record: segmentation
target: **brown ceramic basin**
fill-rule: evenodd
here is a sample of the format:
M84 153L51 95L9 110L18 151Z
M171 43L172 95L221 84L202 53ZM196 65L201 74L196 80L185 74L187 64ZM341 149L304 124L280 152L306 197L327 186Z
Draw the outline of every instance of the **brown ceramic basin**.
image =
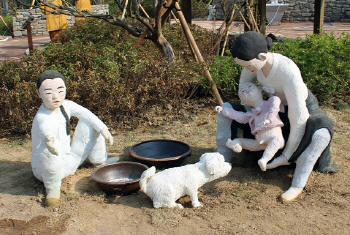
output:
M124 161L126 162L120 162L101 166L93 170L91 174L92 179L97 182L97 183L103 191L107 193L124 194L129 194L138 191L140 188L139 182L141 175L144 171L149 168L145 165L140 163L134 162L130 162Z
M191 155L191 147L187 144L183 142L179 141L164 139L156 139L154 140L149 140L138 143L129 148L129 155L134 159L139 162L143 163L149 166L155 166L158 168L165 168L179 166L183 160L187 157Z

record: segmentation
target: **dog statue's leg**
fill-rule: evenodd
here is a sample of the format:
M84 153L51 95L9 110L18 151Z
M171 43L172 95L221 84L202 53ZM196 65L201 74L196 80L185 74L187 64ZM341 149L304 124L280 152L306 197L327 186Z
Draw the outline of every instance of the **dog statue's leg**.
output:
M176 201L179 197L177 196L179 196L176 190L176 189L171 186L167 187L164 187L160 189L157 190L157 194L155 194L153 200L153 204L154 208L166 207L173 208L183 208L183 207L180 203L176 203Z
M189 197L190 195L192 205L194 208L197 207L199 207L203 205L199 202L198 197L198 190L190 190L192 191L188 192Z
M160 202L154 201L153 203L153 207L156 208L168 207L169 208L178 208L182 209L183 207L180 203L172 202Z

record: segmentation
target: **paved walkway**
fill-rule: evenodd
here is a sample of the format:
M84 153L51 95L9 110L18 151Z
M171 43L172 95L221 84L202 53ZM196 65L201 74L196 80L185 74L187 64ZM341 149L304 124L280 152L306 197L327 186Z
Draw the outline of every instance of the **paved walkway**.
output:
M296 38L298 37L303 38L307 35L313 34L313 22L289 23L283 23L283 22L279 25L272 25L266 27L266 34L272 34L278 37L278 36L292 38ZM335 33L335 36L340 35L344 31L350 33L350 23L333 22L331 23L324 23L323 29L327 33L331 32L331 31ZM199 21L193 20L192 23L200 25L202 27L212 30L217 29L221 27L223 22L221 21ZM230 33L235 34L239 34L243 33L244 29L244 24L241 22L233 22L229 29Z
M306 35L313 33L313 22L304 22L302 23L282 23L279 25L267 26L267 34L272 34L276 36L295 38L299 37L304 39ZM11 59L18 60L28 52L28 39L25 35L21 37L9 38L6 40L0 40L0 61ZM350 33L350 23L345 23L336 22L332 23L324 23L324 29L327 33L334 32L335 36L340 35L343 31ZM223 22L218 21L193 20L192 23L211 30L217 29L221 27ZM51 42L48 35L43 35L41 36L33 36L33 41L34 47L44 45ZM233 22L229 29L231 33L236 34L243 33L244 27L242 22Z
M0 40L0 61L11 59L14 60L18 60L23 56L24 56L29 52L29 48L28 39L25 35L21 37L14 37L16 38L9 37L5 39ZM44 45L51 42L50 41L49 35L42 35L40 36L32 36L33 42L34 49L35 47Z

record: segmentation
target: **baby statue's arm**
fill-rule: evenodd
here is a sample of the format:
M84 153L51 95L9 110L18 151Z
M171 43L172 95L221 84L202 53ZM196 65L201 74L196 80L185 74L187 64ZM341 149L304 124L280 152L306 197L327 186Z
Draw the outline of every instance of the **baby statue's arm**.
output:
M224 108L220 106L216 106L214 110L219 113L222 113L222 115L228 118L236 121L243 124L248 123L251 116L251 115L248 114L244 112L236 111L235 109L231 108Z

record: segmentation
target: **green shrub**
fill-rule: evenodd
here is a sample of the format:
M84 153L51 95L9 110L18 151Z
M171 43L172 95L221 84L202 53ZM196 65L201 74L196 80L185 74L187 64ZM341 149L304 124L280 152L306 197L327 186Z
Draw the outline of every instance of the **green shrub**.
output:
M102 119L109 127L130 129L144 123L157 123L156 116L162 116L166 112L165 122L182 113L182 106L202 72L199 65L195 62L186 42L183 36L178 36L183 33L180 25L176 24L166 26L163 33L174 47L177 64L170 68L152 42L145 40L134 50L129 50L130 46L138 39L117 27L100 20L89 19L66 30L65 34L61 36L62 44L47 44L44 51L35 50L30 56L23 57L20 62L6 61L0 66L0 85L1 109L0 120L2 127L12 132L29 133L33 117L41 103L36 94L35 83L40 73L49 69L55 69L59 71L66 77L67 91L67 99L71 99L92 111ZM193 35L200 39L198 44L199 48L205 48L209 37L205 35L209 32L198 27L193 27Z
M193 0L195 1L191 1L191 15L193 19L199 18L200 19L206 19L208 15L208 10L205 3L203 1Z
M237 99L239 78L243 67L237 65L228 50L228 56L217 56L214 61L210 65L210 69L211 75L224 101L231 101ZM207 81L205 84L210 85Z
M5 14L7 15L3 15L3 18L6 24L6 25L2 22L4 21L0 21L0 36L4 35L9 36L13 35L12 34L10 30L12 30L13 26L12 15L10 14ZM6 26L7 24L8 28Z
M337 38L333 35L321 34L309 35L305 40L299 39L294 40L288 39L284 40L283 43L278 43L273 47L274 51L290 58L297 64L301 71L302 76L309 89L314 93L320 102L329 103L333 102L336 99L348 99L349 95L350 59L349 60L350 50L350 35L343 33Z

